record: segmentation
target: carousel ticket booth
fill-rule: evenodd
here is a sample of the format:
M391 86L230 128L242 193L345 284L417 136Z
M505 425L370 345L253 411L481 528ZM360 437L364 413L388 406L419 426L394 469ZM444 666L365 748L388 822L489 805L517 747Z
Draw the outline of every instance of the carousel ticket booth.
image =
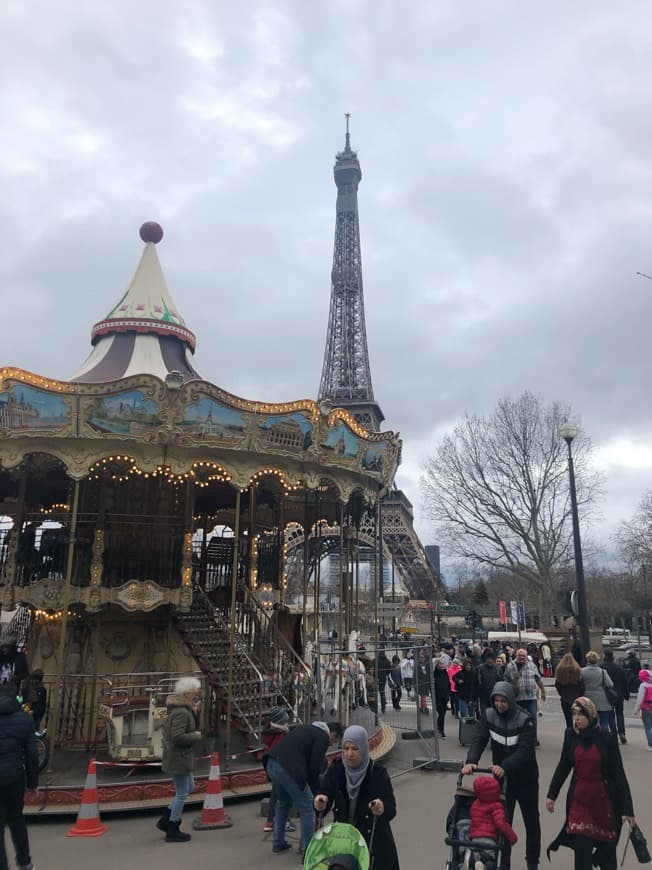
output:
M392 432L374 433L360 427L346 411L308 400L276 404L248 401L229 394L200 376L194 362L195 336L185 324L166 285L155 248L163 233L156 223L141 227L144 250L134 277L114 308L92 328L92 353L68 382L9 367L0 369L0 597L3 611L16 611L11 627L32 668L42 668L48 695L46 722L52 746L50 766L33 804L43 809L75 804L88 757L135 764L159 760L166 696L178 675L201 675L204 691L201 731L231 758L256 749L267 710L277 702L289 706L297 720L309 720L316 690L304 643L319 641L317 580L309 587L311 547L321 528L338 528L343 545L372 514L380 493L391 485L400 456L400 440ZM131 774L129 785L112 784L111 800L125 806L166 798L165 788ZM243 789L260 775L255 763L226 773ZM288 581L300 586L297 607L287 608Z

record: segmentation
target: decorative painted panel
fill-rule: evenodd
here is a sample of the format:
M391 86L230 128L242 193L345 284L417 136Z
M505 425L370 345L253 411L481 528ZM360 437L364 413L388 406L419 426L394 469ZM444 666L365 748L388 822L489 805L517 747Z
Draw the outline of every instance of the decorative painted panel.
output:
M184 414L181 424L184 434L188 435L193 441L205 443L216 443L235 446L242 442L245 436L247 424L247 418L242 412L206 397L184 407Z
M135 437L146 437L161 426L161 421L159 415L159 403L151 398L147 398L141 390L131 390L111 395L96 397L89 407L86 420L87 424L95 431L102 434L115 435L125 435Z
M291 414L270 416L265 418L259 418L258 424L260 432L258 439L258 446L263 450L267 450L271 452L279 450L294 453L301 453L309 449L313 443L313 424L305 413L293 413Z
M60 395L20 384L0 393L0 429L12 432L57 432L70 424L71 418L70 407Z

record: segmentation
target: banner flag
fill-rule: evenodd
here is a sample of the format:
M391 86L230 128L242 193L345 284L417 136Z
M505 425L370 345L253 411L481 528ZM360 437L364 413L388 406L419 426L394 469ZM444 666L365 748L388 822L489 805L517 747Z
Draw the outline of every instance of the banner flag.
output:
M510 601L511 620L514 624L518 626L518 601Z
M525 606L524 601L518 601L518 620L517 624L519 629L520 630L524 631L526 627L525 610Z
M502 625L506 625L507 622L506 603L503 599L499 603L499 621Z

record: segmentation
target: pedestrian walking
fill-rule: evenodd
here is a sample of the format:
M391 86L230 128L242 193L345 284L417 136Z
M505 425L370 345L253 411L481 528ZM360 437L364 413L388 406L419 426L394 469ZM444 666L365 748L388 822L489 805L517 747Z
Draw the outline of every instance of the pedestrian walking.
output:
M555 671L555 688L559 696L567 728L572 726L571 706L573 702L584 694L585 688L580 666L572 653L566 653L559 662Z
M186 799L194 790L194 750L201 739L201 734L198 728L198 719L201 683L196 677L182 677L175 682L173 694L168 695L166 703L167 715L163 729L163 742L162 771L171 776L175 789L175 796L157 822L156 827L166 833L165 842L186 842L191 840L191 835L180 830L183 810Z
M412 652L408 652L406 656L400 662L402 682L409 699L411 697L413 688L414 672L414 655Z
M495 686L502 678L499 670L496 664L496 657L493 650L489 649L484 652L484 661L478 668L475 673L475 683L473 693L478 709L478 714L481 715L491 704L491 695Z
M597 709L601 727L605 731L610 731L610 717L612 706L607 694L607 689L613 689L613 683L610 677L599 665L599 654L594 651L588 651L585 656L586 664L581 670L585 686L585 696L591 700Z
M527 651L522 648L517 650L514 661L507 665L504 676L505 680L512 685L518 705L530 715L534 724L535 747L539 745L537 734L537 686L541 694L541 698L545 703L546 697L545 688L538 670L532 661L529 661Z
M445 664L441 658L435 658L434 683L434 691L435 693L434 702L437 712L437 725L439 736L446 739L445 730L445 717L450 696L450 686L448 674Z
M381 650L378 655L377 664L377 670L378 690L381 707L381 712L384 713L386 708L386 690L387 678L391 670L391 663L384 650Z
M600 727L599 712L591 698L584 696L575 700L572 705L572 727L566 730L560 759L553 775L546 799L546 808L552 814L560 789L571 772L572 776L566 803L566 816L562 830L547 850L548 857L562 845L574 850L574 870L590 870L594 866L606 870L617 870L616 849L623 821L635 824L631 794L616 737Z
M601 666L611 679L617 697L610 713L610 729L613 734L618 734L621 744L627 744L624 714L624 701L629 700L630 695L628 677L622 666L614 661L614 652L606 649L603 653L603 660Z
M431 661L429 651L423 647L419 649L418 658L415 669L416 692L418 695L418 702L421 713L428 714L429 710L427 704L427 700L430 695L431 689Z
M471 717L475 716L475 682L476 684L475 670L471 658L465 658L461 668L454 676L453 680L456 688L460 715L463 718Z
M652 674L648 669L642 668L638 673L640 684L637 695L634 713L635 716L641 716L648 745L648 751L652 751Z
M19 870L34 870L31 859L28 834L23 811L25 790L32 790L38 788L38 755L32 717L20 709L13 681L7 681L0 689L0 869L8 868L4 838L5 825L9 827Z
M630 691L634 692L638 690L639 681L638 677L642 666L640 660L636 655L636 651L632 649L628 651L624 665L625 668L628 673L628 679Z
M369 758L368 732L362 727L354 724L344 731L342 757L331 764L324 777L322 785L314 799L314 809L323 814L332 807L335 821L353 824L360 832L372 851L374 870L399 870L398 855L390 824L396 813L396 802L390 778L385 768Z
M398 655L394 655L391 662L392 666L387 678L387 683L390 690L391 701L393 708L397 711L401 710L400 702L402 697L402 682L400 662Z
M454 676L462 669L461 663L455 658L453 658L448 669L448 673L450 689L450 704L452 713L455 719L459 719L459 701Z
M314 832L313 796L316 792L319 778L329 746L339 741L342 735L342 728L339 722L326 723L318 721L296 727L270 750L266 768L268 777L277 791L278 799L275 813L272 852L277 853L287 852L292 846L286 841L285 828L290 808L293 803L300 815L300 853L302 858Z
M496 684L492 693L492 707L487 709L485 717L479 722L475 738L470 747L462 773L467 775L476 770L484 748L491 741L492 763L491 770L498 779L506 778L506 812L509 823L513 823L515 805L519 804L526 832L526 858L527 870L536 870L539 864L541 838L539 808L539 771L534 747L535 724L529 714L517 704L512 686L509 682L501 681ZM510 848L506 845L502 870L510 870Z

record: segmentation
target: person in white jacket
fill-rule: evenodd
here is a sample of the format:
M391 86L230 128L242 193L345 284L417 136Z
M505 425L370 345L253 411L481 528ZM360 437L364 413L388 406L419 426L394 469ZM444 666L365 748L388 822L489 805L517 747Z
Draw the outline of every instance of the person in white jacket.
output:
M634 715L640 715L642 719L648 745L648 751L652 751L652 684L650 671L646 669L640 669L639 674L640 684L637 695Z

